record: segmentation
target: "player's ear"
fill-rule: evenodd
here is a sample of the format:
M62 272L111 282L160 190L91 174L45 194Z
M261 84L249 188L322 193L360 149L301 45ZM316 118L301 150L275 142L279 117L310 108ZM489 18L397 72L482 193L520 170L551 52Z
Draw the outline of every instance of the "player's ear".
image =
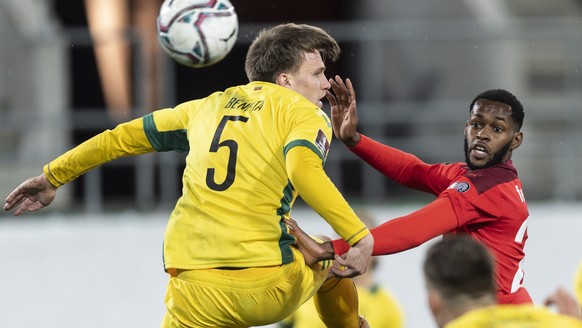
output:
M432 289L427 290L428 298L428 304L431 311L435 317L440 313L442 305L442 300L439 294L439 293Z
M521 131L517 131L519 132L516 132L512 140L511 146L511 150L515 150L516 149L521 145L523 138L523 134Z
M290 76L286 73L281 73L277 76L276 80L276 84L280 85L280 86L288 88L291 85L289 80Z

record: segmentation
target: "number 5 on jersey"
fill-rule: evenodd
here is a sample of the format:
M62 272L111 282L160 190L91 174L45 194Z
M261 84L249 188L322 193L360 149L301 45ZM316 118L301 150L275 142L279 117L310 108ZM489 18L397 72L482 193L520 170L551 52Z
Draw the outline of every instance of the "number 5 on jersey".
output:
M221 183L217 183L215 180L215 168L207 168L206 183L209 188L216 191L223 191L229 188L234 182L235 178L238 147L238 143L234 140L230 139L224 140L220 143L220 137L228 121L239 122L247 122L249 118L244 116L224 116L218 125L214 135L212 141L209 151L216 153L222 147L228 147L229 151L229 154L227 166L227 172L225 180Z

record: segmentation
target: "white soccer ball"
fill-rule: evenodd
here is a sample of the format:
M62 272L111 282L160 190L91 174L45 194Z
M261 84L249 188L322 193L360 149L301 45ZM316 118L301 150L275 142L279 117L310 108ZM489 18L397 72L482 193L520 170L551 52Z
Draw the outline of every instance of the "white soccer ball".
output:
M177 62L186 66L198 68L212 65L224 59L232 49L236 41L238 33L238 19L233 5L227 0L165 0L161 6L157 21L158 39L163 49Z

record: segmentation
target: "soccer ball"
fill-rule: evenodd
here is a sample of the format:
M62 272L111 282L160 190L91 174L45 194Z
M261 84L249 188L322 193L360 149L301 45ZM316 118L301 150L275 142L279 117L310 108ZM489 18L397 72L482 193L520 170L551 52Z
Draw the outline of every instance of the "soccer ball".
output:
M158 39L163 50L167 53L177 62L186 66L198 68L212 65L222 60L232 49L236 41L238 33L238 22L237 15L233 6L228 0L165 0L161 6L157 21Z

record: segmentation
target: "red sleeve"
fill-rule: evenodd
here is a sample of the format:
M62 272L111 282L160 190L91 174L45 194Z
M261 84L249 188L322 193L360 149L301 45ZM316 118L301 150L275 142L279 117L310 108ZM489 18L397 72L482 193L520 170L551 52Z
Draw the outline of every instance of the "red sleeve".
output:
M408 215L390 220L370 230L374 238L374 246L372 255L384 255L396 253L416 247L438 236L458 228L458 221L453 207L449 198L445 196L437 199L419 210ZM335 239L332 243L335 253L340 255L348 251L350 246L342 239Z
M356 146L349 149L355 154L361 158L377 170L402 185L418 190L426 192L430 192L437 195L449 186L450 180L458 175L458 166L439 164L427 164L414 155L404 152L400 150L380 143L361 134L361 140Z

